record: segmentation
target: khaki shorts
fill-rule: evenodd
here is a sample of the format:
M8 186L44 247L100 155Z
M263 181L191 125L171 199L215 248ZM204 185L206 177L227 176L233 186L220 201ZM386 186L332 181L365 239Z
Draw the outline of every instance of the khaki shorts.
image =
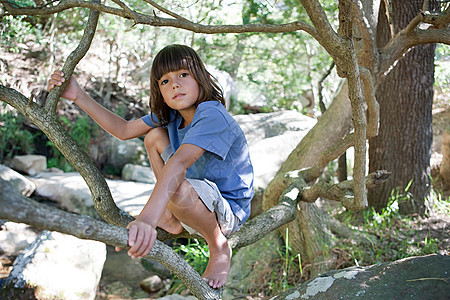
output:
M218 188L215 183L210 181L207 179L197 179L185 178L191 185L197 193L204 204L211 212L215 212L217 220L222 232L226 237L239 230L242 224L238 217L235 216L227 200L223 198ZM166 163L173 154L172 146L168 145L161 155L161 156L165 163ZM181 223L184 228L191 234L200 234L185 224Z

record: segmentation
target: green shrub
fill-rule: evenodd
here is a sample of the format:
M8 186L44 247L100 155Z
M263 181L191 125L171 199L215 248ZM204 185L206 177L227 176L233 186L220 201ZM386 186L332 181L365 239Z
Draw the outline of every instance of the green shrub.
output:
M22 115L15 111L10 110L6 111L1 109L0 118L0 162L4 162L4 159L11 158L15 155L20 155L32 153L34 150L34 146L33 142L34 136L30 131L24 129L24 123L25 119ZM7 104L3 104L3 108L5 108Z
M401 259L408 257L438 253L444 246L440 241L441 236L445 233L440 234L435 231L430 233L430 229L421 229L424 219L416 215L407 216L399 214L399 203L406 201L412 196L408 191L410 184L403 191L393 190L387 205L381 212L377 212L374 208L370 208L362 212L354 212L346 210L339 213L336 217L348 226L356 229L361 232L367 233L377 238L370 247L360 241L345 239L339 239L337 242L339 248L349 254L348 263L342 267L347 267L353 265L369 265ZM434 211L429 213L447 214L450 210L450 199L445 199L440 195L433 191L430 197L433 197Z

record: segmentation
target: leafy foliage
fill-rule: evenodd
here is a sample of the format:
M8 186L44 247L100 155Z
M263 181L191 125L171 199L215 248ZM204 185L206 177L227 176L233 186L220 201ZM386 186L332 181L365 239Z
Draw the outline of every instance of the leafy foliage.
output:
M193 239L189 238L186 242L175 241L175 245L173 247L174 251L183 256L186 261L200 274L203 274L206 269L208 263L209 257L209 249L207 244L202 240ZM179 293L187 288L183 284L177 277L172 279L170 291L169 290L168 294Z
M392 261L413 256L426 255L436 253L444 253L449 250L447 242L444 240L445 228L442 231L429 229L417 230L426 226L426 220L415 215L409 216L399 214L399 203L406 201L413 196L408 192L409 184L404 191L393 190L389 199L388 205L379 212L372 208L362 212L357 213L345 210L337 213L336 217L349 226L358 230L372 235L377 238L376 242L371 247L354 240L339 240L338 247L346 252L348 256L346 258L348 266L357 265L370 265L379 263ZM440 195L436 195L432 201L435 205L430 214L447 214L450 210L450 198L444 200Z
M34 149L34 145L33 141L34 135L24 127L25 118L20 114L15 111L6 110L6 105L4 102L0 111L0 163L6 158L11 158L16 155L20 155L33 153Z
M436 63L435 68L435 84L440 88L440 92L445 93L450 93L450 78L449 74L450 64L450 46L442 44L436 46L435 59Z

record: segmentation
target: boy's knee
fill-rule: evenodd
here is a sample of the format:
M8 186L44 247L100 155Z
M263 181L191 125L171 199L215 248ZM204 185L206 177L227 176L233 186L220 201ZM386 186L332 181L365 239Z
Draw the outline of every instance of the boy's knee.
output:
M146 134L146 135L144 139L144 144L147 148L150 147L165 148L161 150L162 152L169 143L169 140L167 130L161 127L157 127L152 129Z
M178 207L188 207L193 204L195 203L195 202L198 198L198 196L194 189L191 185L187 180L183 180L183 181L179 186L177 190L171 198L171 200L172 204Z

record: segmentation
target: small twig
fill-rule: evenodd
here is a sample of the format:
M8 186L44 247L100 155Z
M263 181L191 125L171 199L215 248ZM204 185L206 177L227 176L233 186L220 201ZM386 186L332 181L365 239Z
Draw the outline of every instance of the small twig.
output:
M119 0L111 0L115 3L121 7L127 15L128 17L129 18L136 22L136 13L132 10L126 5L121 1Z
M169 10L165 8L150 0L143 0L148 3L152 6L156 8L162 12L177 19L181 21L192 23L191 21ZM154 11L153 12L156 19L156 15Z
M442 281L447 283L448 281L449 283L449 280L445 278L441 278L435 277L437 278L420 278L416 279L406 280L408 282L420 281L433 280L437 280Z

